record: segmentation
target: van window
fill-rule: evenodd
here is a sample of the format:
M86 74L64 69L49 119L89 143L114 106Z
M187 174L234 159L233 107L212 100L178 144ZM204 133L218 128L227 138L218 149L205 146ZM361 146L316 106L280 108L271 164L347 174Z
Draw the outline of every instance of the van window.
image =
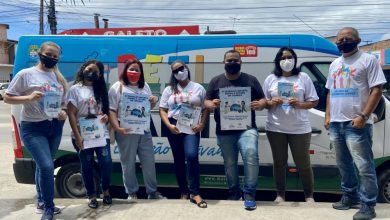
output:
M300 71L303 72L307 73L313 82L314 85L317 93L319 97L319 104L314 108L321 111L325 111L326 107L326 99L327 91L328 91L325 87L327 77L330 64L330 62L325 62L317 63L311 62L308 62L301 64Z

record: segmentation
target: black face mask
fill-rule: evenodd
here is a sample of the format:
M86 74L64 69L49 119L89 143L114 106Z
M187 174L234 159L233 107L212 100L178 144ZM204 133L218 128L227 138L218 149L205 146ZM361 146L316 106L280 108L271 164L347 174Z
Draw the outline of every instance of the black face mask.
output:
M225 71L230 74L234 75L239 73L240 71L241 65L239 63L233 62L228 62L230 63L226 63L225 66Z
M353 42L344 41L339 43L338 42L337 46L340 52L344 53L348 53L351 52L357 48L357 46L359 43L360 42L351 41Z
M40 53L39 54L40 62L47 68L52 68L58 63L58 59L52 58L44 55Z
M92 81L93 82L98 80L98 76L96 71L89 70L91 71L85 71L83 72L83 76L84 80Z

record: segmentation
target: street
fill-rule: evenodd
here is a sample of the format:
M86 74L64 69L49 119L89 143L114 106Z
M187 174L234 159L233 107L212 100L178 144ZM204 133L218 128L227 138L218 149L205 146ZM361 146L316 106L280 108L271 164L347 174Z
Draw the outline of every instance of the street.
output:
M258 208L254 211L249 212L243 209L241 201L208 200L209 207L206 209L201 209L185 200L176 200L172 199L166 200L153 201L141 199L136 203L129 204L126 200L116 198L112 206L102 206L95 210L87 208L87 201L84 199L65 199L55 198L56 205L64 208L61 214L56 216L56 219L148 219L254 219L308 219L326 219L338 220L351 219L356 210L339 211L332 209L330 201L336 198L327 196L329 202L319 202L312 204L301 202L295 202L275 203L263 200L257 202ZM12 166L13 160L12 142L10 133L11 129L10 106L5 104L1 100L0 105L0 154L2 157L0 161L0 219L27 219L31 220L40 219L40 215L35 214L35 185L18 184L14 178ZM377 219L390 219L390 211L388 204L378 204L376 209L377 211Z

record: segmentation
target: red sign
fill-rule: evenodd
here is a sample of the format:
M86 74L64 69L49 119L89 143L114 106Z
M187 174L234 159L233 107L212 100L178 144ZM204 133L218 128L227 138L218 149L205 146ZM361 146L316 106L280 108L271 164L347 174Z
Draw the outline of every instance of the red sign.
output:
M234 45L234 50L238 51L240 53L241 57L257 57L258 51L257 46L254 44L238 44Z
M198 25L194 25L192 26L178 26L156 27L150 27L128 28L110 28L88 29L72 29L63 31L58 35L198 35L200 34Z

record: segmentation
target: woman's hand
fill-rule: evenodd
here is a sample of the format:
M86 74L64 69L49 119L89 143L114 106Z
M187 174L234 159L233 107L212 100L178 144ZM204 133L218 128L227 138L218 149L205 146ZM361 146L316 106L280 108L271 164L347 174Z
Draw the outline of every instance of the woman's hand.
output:
M196 133L201 132L204 128L205 124L204 126L204 123L199 122L201 123L199 123L191 129Z
M301 107L301 102L297 101L299 100L295 98L292 98L288 100L288 104L293 107L297 109L300 109Z
M149 97L149 101L152 106L156 104L157 101L157 97L152 95Z
M268 103L271 107L275 107L279 105L283 104L283 99L279 97L272 97L272 98Z
M173 134L180 134L180 130L174 125L173 124L169 124L168 127L169 131Z
M115 129L115 131L122 135L126 135L130 133L131 131L131 129L127 128L123 128L119 127Z
M105 124L106 123L108 122L108 115L106 114L102 114L101 122Z
M44 93L39 91L34 91L29 95L27 96L27 100L30 102L32 102L40 100L44 95Z
M81 137L75 137L76 146L81 150L85 149L84 148L83 143L83 141Z
M67 112L65 110L61 110L58 114L58 120L66 120L67 118Z

